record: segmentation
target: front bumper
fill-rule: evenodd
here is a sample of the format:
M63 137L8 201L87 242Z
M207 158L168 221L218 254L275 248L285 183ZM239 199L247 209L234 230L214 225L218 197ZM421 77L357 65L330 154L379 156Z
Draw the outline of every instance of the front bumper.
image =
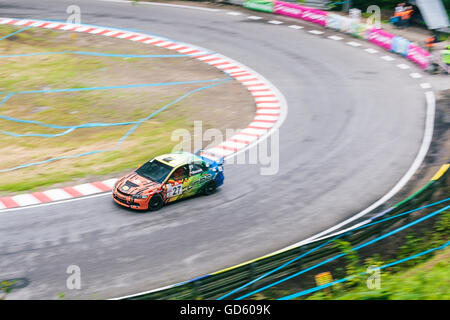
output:
M131 196L122 194L114 190L113 193L113 200L119 205L133 209L140 210L147 210L148 208L148 199L136 199Z

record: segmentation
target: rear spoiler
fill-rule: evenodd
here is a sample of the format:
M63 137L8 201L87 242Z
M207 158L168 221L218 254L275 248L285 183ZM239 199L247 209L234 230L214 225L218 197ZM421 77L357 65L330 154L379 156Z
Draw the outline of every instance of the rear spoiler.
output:
M212 164L214 163L218 165L222 165L224 162L224 156L220 157L214 154L203 149L201 149L194 153L196 155L202 158L202 159L210 164Z

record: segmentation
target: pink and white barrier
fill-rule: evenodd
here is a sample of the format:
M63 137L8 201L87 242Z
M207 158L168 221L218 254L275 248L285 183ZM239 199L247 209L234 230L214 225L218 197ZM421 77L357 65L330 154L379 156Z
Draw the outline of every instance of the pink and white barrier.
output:
M426 69L429 65L430 59L430 53L425 50L419 46L414 44L410 44L408 50L406 57L410 60L418 64L422 69Z
M297 4L280 1L274 1L274 13L291 17L307 21L318 24L322 26L326 26L328 13L324 11L303 6Z
M393 38L397 36L380 29L373 28L368 31L368 36L367 36L369 41L388 50L392 49Z

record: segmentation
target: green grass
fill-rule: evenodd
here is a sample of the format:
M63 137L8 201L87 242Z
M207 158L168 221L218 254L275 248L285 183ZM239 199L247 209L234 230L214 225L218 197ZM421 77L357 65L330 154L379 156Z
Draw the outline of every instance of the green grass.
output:
M353 288L349 289L342 286L335 286L333 290L335 292L330 296L322 292L308 298L314 300L332 299L341 300L442 300L446 300L450 299L450 248L448 247L438 253L428 261L420 263L415 266L400 272L394 273L389 273L382 269L381 276L381 289L369 290L365 284L367 277L360 277L358 285Z
M450 246L434 253L430 253L397 265L391 268L381 270L381 289L369 290L366 285L367 275L358 276L350 282L334 285L331 294L320 292L312 295L306 299L320 300L325 299L350 300L371 300L375 299L392 300L422 300L433 299L448 300L450 296ZM354 275L365 271L369 265L380 266L396 260L400 260L429 249L442 246L450 240L450 211L445 211L433 225L421 235L411 232L406 236L402 245L397 251L397 256L393 259L383 261L378 254L367 259L360 265L358 255L346 267L346 276Z
M199 79L211 79L224 77L219 71L211 67L207 70L191 66L193 60L189 58L161 59L139 59L98 57L68 54L0 58L0 92L10 92L123 85ZM217 88L196 93L169 108L143 124L115 151L71 159L60 160L46 164L0 174L0 195L42 189L82 179L99 179L103 176L122 173L133 168L159 154L169 152L177 142L171 141L171 133L178 128L191 129L193 120L202 120L197 114L205 114L205 97ZM178 85L177 86L103 90L73 92L16 94L0 107L0 114L16 118L66 126L71 126L86 123L110 123L136 121L148 116L182 95L205 84ZM31 137L12 137L0 134L0 169L10 168L27 163L44 161L51 158L113 148L120 139L133 125L79 129L64 136L51 138ZM161 48L155 48L116 39L95 38L91 35L73 34L37 28L32 28L0 41L0 55L69 51L84 51L129 54L168 54ZM63 130L16 122L0 119L0 127L2 131L24 134L32 133L55 134ZM223 115L219 112L206 114L209 120L204 122L204 126L208 127ZM0 38L19 29L11 26L0 26ZM239 105L238 98L231 98L230 105ZM7 95L0 93L0 100Z
M366 258L362 258L362 253L358 251L352 251L352 246L348 242L340 240L334 242L340 252L347 254L332 265L327 264L321 271L316 270L291 279L282 284L256 294L252 299L277 299L298 292L315 287L314 275L326 271L331 272L334 280L351 277L350 281L346 281L318 291L312 294L299 297L297 300L418 300L435 299L446 300L450 299L450 247L421 256L385 269L380 270L381 274L381 283L380 289L368 289L367 284L368 274L363 274L369 266L380 266L409 257L424 251L442 246L450 240L450 211L445 211L439 215L437 219L427 225L418 225L405 236L400 236L396 239L391 238L383 244L374 245L370 250L376 254L365 254ZM383 257L386 250L393 251L387 255Z

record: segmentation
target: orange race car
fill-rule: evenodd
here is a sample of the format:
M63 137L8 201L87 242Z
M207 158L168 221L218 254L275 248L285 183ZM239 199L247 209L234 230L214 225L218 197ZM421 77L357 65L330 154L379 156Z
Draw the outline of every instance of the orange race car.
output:
M223 169L223 159L215 160L205 156L206 152L202 151L198 154L193 154L185 152L172 153L159 156L141 166L136 170L119 179L116 183L113 189L113 199L117 204L134 209L155 211L161 208L164 204L192 196L198 194L210 194L214 192L218 186L222 185L224 180Z

